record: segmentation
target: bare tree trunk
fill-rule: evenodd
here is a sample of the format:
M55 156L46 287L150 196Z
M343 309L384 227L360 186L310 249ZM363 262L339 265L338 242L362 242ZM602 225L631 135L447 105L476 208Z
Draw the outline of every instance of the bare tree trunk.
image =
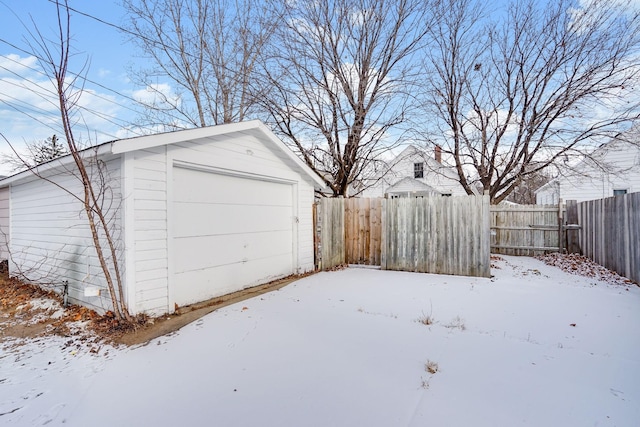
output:
M70 14L66 0L57 3L57 12L59 35L58 45L53 49L49 47L48 39L43 36L38 29L32 35L35 43L34 50L39 52L38 57L44 69L49 72L55 86L60 110L60 116L69 152L74 161L77 176L83 186L83 194L80 198L70 190L40 175L35 167L30 170L35 174L61 188L81 202L91 234L92 240L107 287L115 316L120 320L132 321L125 300L118 256L113 235L104 211L99 199L106 189L103 178L96 184L88 172L85 156L87 152L79 148L76 142L71 116L71 112L82 93L82 85L77 88L78 76L72 78L68 76L70 40ZM100 161L96 161L96 167L100 175L102 174Z

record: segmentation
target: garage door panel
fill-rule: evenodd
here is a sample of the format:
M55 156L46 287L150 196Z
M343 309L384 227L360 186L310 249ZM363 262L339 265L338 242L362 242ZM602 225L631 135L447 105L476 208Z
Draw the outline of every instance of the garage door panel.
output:
M292 185L244 177L232 176L174 167L173 174L173 199L170 219L171 223L173 271L172 293L174 301L179 305L185 305L239 290L294 273L293 250L294 209Z
M175 275L177 283L189 284L189 293L182 296L180 301L175 301L180 305L186 305L234 292L254 286L289 275L290 271L283 267L280 272L274 271L266 276L260 273L274 264L286 265L290 261L290 257L283 255L275 259L258 259L246 262L240 270L233 265L227 265L205 270L183 272Z
M176 168L177 175L175 201L180 202L211 203L259 205L269 205L280 204L286 201L287 205L291 207L291 185L278 185L273 182L234 176L229 176L186 169Z
M239 234L208 236L202 236L195 238L175 239L174 244L176 267L175 272L181 272L214 267L231 264L241 264L255 259L276 258L287 254L291 259L291 233L273 232L265 232L267 233ZM194 246L200 247L198 250L193 250Z
M174 233L175 237L197 236L202 234L209 235L251 232L281 231L292 230L292 207L276 206L261 206L251 205L245 206L218 204L209 204L177 203L174 206L176 216L182 219L175 224Z

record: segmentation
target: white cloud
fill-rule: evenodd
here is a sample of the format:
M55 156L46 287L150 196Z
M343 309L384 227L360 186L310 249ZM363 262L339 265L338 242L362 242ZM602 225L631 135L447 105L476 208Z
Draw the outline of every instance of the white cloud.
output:
M7 55L0 55L0 78L3 78L7 76L14 76L17 74L22 75L36 73L38 72L31 69L38 69L39 65L37 59L33 56L31 56L24 58L16 54L9 54Z
M174 93L170 84L166 83L160 83L147 86L145 89L138 90L133 92L132 97L139 102L151 106L158 106L162 107L175 106L179 106L181 102L179 96Z

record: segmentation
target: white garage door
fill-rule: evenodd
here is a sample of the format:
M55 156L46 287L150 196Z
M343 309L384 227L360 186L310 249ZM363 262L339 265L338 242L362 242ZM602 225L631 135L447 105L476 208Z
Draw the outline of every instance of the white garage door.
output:
M239 290L293 273L293 185L174 167L174 176L172 221L173 247L172 254L174 271L173 298L178 305L185 305Z

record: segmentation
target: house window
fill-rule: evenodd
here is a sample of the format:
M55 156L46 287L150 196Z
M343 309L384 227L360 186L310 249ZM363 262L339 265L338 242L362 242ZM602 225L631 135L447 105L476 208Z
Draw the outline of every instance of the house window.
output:
M613 195L616 196L623 195L627 194L627 189L614 189L613 191Z
M414 178L424 178L424 163L420 162L421 163L414 163Z

